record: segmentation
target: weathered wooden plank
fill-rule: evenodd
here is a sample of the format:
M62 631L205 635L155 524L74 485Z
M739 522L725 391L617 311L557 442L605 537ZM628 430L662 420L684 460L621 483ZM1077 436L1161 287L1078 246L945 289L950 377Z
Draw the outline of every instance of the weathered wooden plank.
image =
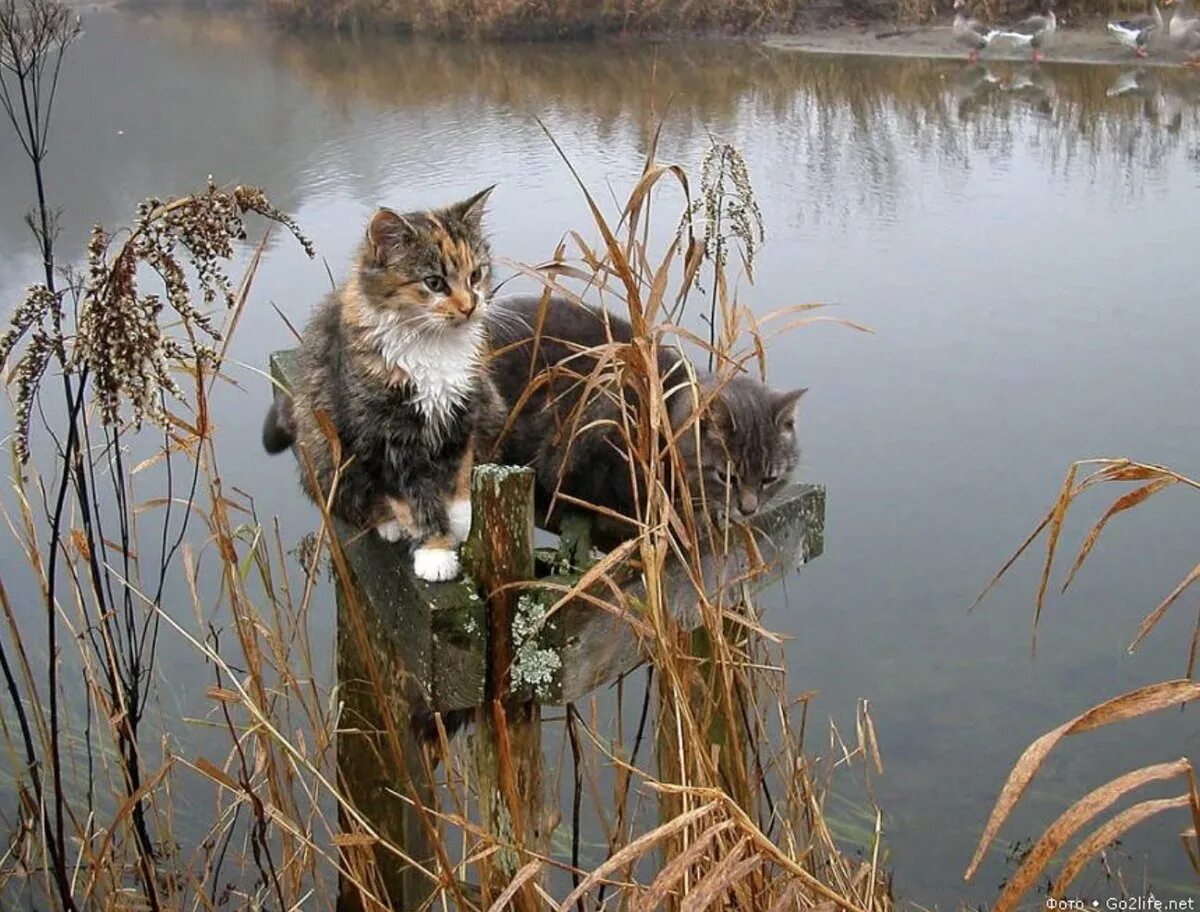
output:
M613 606L611 611L577 600L559 609L566 639L561 651L562 672L554 702L573 702L636 667L645 659L640 642L616 608L616 599L597 586L590 594ZM752 526L759 551L768 569L747 583L752 591L759 590L823 553L824 543L825 489L814 485L794 485L782 492L756 516ZM736 539L727 555L706 554L702 556L703 586L710 598L732 595L753 564L744 544ZM666 564L666 591L671 593L671 608L685 626L696 621L697 591L686 566L673 559ZM645 600L644 580L635 576L622 590L634 604Z

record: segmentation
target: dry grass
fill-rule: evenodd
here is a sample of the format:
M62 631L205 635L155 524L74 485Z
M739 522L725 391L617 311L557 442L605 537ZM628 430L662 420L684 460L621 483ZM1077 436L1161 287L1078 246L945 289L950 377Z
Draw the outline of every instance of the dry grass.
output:
M768 31L794 31L812 24L882 21L910 24L940 22L952 17L951 4L942 0L844 0L834 4L808 0L520 0L263 0L270 15L287 24L351 30L385 27L412 34L436 37L535 40L650 34L753 34ZM1057 13L1071 24L1147 11L1147 5L1134 0L1058 0ZM977 0L973 11L988 21L1010 22L1041 10L1041 0Z
M1024 857L999 896L994 909L1003 912L1016 908L1021 899L1045 882L1046 869L1055 857L1064 854L1070 841L1081 834L1083 838L1063 860L1050 886L1050 897L1063 898L1085 866L1098 857L1133 827L1157 815L1173 812L1170 819L1183 821L1179 839L1196 875L1200 879L1200 793L1189 757L1143 767L1122 775L1082 797L1049 826ZM1034 624L1035 636L1061 544L1060 535L1068 513L1085 493L1097 487L1116 485L1126 489L1106 509L1082 541L1060 588L1065 592L1081 570L1110 521L1170 488L1200 493L1200 483L1162 466L1133 462L1127 459L1101 459L1076 462L1069 469L1054 505L978 598L982 599L1039 537L1045 535L1046 551L1035 603ZM1200 698L1200 684L1195 681L1195 662L1200 639L1200 610L1186 657L1186 677L1151 685L1104 701L1037 739L1018 760L1000 794L966 874L969 879L1032 780L1061 739L1172 707L1181 707ZM1135 650L1179 599L1200 579L1200 563L1188 573L1142 621L1128 649ZM1147 784L1164 780L1177 780L1183 791L1173 798L1140 801L1087 831L1094 819Z

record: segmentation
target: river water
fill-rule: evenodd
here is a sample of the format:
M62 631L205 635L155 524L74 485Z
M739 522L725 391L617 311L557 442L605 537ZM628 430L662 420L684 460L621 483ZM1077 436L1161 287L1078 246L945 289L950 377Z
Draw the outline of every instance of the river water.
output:
M829 488L827 553L768 598L767 625L787 636L791 689L820 691L813 712L852 732L856 699L869 698L887 768L874 782L901 897L928 905L986 901L1010 868L998 850L972 885L961 876L1004 776L1028 742L1093 704L1139 685L1184 674L1196 603L1184 601L1136 654L1125 652L1140 619L1197 560L1195 503L1174 494L1117 520L1069 595L1050 599L1033 655L1030 646L1036 567L1025 565L973 614L970 601L1047 508L1071 459L1104 455L1136 457L1200 474L1194 219L1200 179L1199 76L1091 67L996 65L989 72L952 61L811 56L724 44L485 47L289 36L238 19L92 13L65 70L48 165L53 203L64 208L61 249L81 252L91 223L124 224L142 196L186 191L206 178L259 184L306 228L335 276L342 274L372 207L436 205L496 182L490 221L497 253L530 263L548 258L565 231L590 225L586 204L534 117L541 119L603 202L631 188L658 120L665 116L659 155L695 167L714 136L744 150L767 230L753 286L741 294L761 312L807 301L830 301L833 313L870 325L873 336L834 326L807 327L772 343L772 383L811 387L802 405L803 478ZM220 412L225 481L252 494L261 516L279 515L284 530L312 528L290 469L261 457L256 437L268 390L251 369L291 339L271 300L297 324L328 286L325 269L280 235L271 241L233 351L241 387ZM1193 711L1125 724L1061 746L1003 835L1027 840L1079 795L1127 769L1194 753L1200 729ZM7 309L39 269L20 217L31 198L26 165L6 131L0 140L0 298ZM1185 819L1156 820L1123 842L1117 857L1135 894L1147 879L1160 896L1195 888L1177 838ZM173 687L184 704L210 684L206 670L165 637ZM1063 533L1074 544L1086 527L1078 521ZM831 808L852 829L858 812Z

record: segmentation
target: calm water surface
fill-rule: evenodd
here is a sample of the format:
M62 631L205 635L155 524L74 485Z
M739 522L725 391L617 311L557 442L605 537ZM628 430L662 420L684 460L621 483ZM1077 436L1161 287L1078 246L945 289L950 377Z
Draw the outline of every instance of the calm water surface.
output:
M497 182L491 224L499 254L531 262L546 259L566 230L590 224L582 198L533 117L541 117L601 199L622 198L635 179L658 117L666 113L660 154L695 167L713 135L737 143L747 157L768 231L754 286L742 295L761 312L813 299L837 303L839 314L872 325L874 336L821 325L776 341L770 355L774 383L812 387L803 404L804 478L829 486L827 553L772 598L767 619L789 642L791 688L822 691L814 710L852 731L856 698L870 698L887 767L876 785L902 897L945 906L988 898L1007 869L1000 851L971 886L960 879L989 808L1011 764L1030 740L1102 698L1184 672L1193 606L1182 605L1135 656L1124 652L1138 621L1195 561L1196 514L1183 499L1166 500L1118 521L1071 595L1051 601L1031 657L1032 564L971 615L966 606L1047 506L1072 458L1128 454L1200 474L1195 243L1200 80L1172 71L1124 96L1109 91L1135 75L1105 68L996 66L992 75L951 62L808 57L744 47L467 47L286 37L238 21L93 15L65 73L49 168L54 202L65 207L62 250L81 251L90 223L123 224L142 195L180 192L206 179L259 183L310 232L335 275L342 274L371 207L434 205ZM222 393L223 474L297 537L314 523L286 465L259 457L257 436L268 388L251 370L291 339L268 299L299 323L328 284L325 269L280 236L273 241L234 347L243 388ZM1086 790L1134 766L1196 753L1196 713L1133 723L1065 746L1036 782L1005 836L1029 837ZM30 200L25 164L6 131L0 146L0 298L12 303L39 269L20 217ZM1160 895L1188 888L1175 819L1152 825L1123 845L1126 871L1149 878ZM163 637L179 712L202 713L208 676L188 649ZM1 555L6 581L17 557Z

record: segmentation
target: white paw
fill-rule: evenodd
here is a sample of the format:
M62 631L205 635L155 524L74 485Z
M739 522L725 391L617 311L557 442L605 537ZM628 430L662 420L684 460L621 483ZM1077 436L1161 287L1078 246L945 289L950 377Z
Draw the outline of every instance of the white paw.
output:
M470 531L472 523L472 516L471 503L469 499L451 501L447 508L450 531L455 540L459 542L465 541Z
M403 538L404 528L399 521L394 519L383 522L376 527L376 533L384 540L393 544Z
M413 561L414 574L420 579L431 582L439 582L453 579L459 575L460 567L457 553L453 550L442 548L433 548L419 547L414 551Z

